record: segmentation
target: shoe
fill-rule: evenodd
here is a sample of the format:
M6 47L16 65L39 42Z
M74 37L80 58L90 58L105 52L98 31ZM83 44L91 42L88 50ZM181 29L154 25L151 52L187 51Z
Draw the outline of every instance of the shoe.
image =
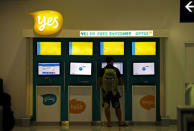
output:
M112 123L110 122L108 122L107 125L107 127L112 127Z
M128 126L126 123L122 122L123 123L119 123L119 126Z

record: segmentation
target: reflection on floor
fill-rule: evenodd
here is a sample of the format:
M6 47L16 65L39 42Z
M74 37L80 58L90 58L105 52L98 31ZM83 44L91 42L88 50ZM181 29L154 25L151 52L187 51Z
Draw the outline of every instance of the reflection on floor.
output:
M177 131L177 129L176 125L164 126L145 126L137 125L139 126L133 125L135 126L121 127L115 126L111 127L101 126L70 126L69 128L65 127L57 126L37 126L23 127L17 126L12 130L15 131Z

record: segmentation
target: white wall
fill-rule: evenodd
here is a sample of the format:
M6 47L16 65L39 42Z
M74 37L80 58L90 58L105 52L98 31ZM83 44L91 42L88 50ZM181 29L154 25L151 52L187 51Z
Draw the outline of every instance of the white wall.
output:
M64 24L63 29L71 29L84 30L88 29L95 30L109 30L107 29L120 30L145 29L168 29L170 33L168 40L165 44L165 69L166 77L165 75L166 87L166 113L171 118L176 118L176 106L184 104L184 41L194 41L194 24L179 24L179 0L143 0L139 1L135 0L100 0L96 1L92 0L81 0L77 1L73 0L55 0L57 1L49 0L0 0L0 58L1 62L0 67L0 75L5 81L6 92L10 93L12 97L12 103L16 118L19 118L25 116L25 104L26 82L26 44L22 34L23 29L32 29L33 25L33 18L27 14L33 11L47 9L58 10L64 15Z
M170 28L170 36L167 44L166 51L166 58L165 56L166 62L166 96L167 100L166 104L167 108L167 115L169 116L176 117L176 112L175 112L177 104L178 105L183 105L185 100L183 99L185 99L184 95L185 79L184 74L185 76L184 70L185 72L185 49L184 44L188 42L193 42L194 44L194 34L193 36L194 30L194 25L192 24L176 24Z

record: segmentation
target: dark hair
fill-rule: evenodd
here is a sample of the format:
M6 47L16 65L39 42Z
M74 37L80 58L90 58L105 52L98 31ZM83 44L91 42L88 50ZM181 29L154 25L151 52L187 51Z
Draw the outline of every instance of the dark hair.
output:
M109 63L113 60L114 60L112 56L107 56L106 58L106 62Z
M3 93L3 79L0 78L0 93Z

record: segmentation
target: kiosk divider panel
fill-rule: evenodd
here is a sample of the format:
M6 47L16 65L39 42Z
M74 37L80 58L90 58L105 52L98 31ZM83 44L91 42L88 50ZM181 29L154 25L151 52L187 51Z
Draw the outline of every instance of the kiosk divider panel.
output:
M37 100L36 105L36 109L37 115L36 113L37 122L60 122L61 120L61 86L37 86L37 96L36 100Z
M155 102L156 94L156 86L154 85L133 85L132 90L133 90L132 97L132 120L137 122L155 122L156 120L156 100Z
M92 86L68 86L69 90L69 121L72 122L91 122L92 120Z

